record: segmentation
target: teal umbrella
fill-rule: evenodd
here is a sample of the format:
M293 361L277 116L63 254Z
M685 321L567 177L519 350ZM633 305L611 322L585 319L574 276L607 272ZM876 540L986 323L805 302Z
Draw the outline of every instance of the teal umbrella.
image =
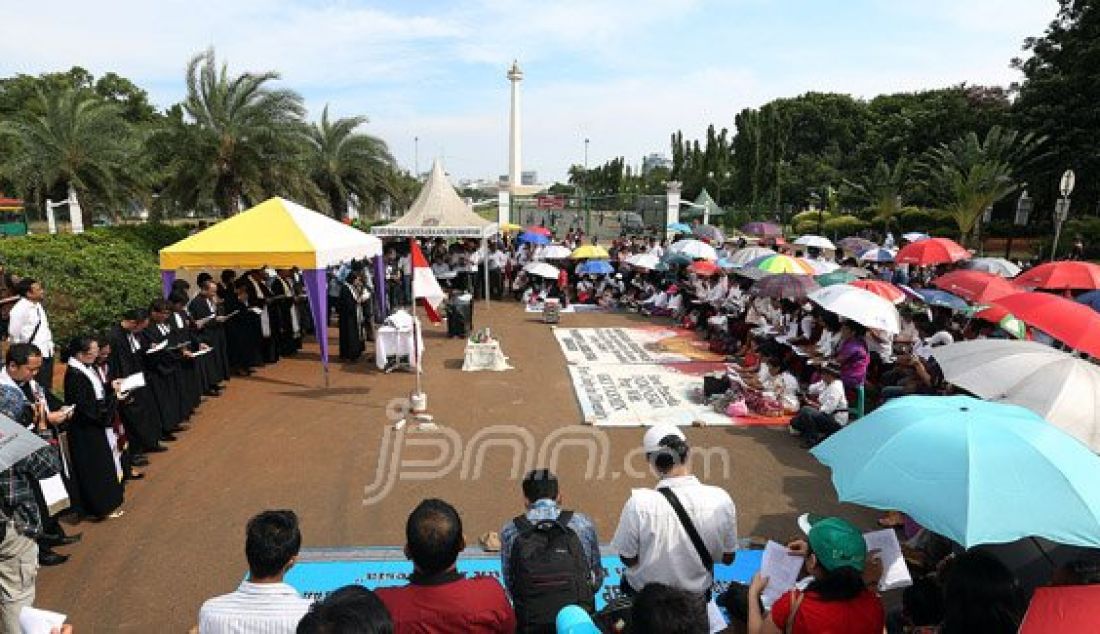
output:
M832 469L833 482L841 500L876 508L901 510L925 527L968 548L977 544L1009 542L1037 536L1064 544L1100 548L1100 459L1085 445L1028 410L1018 406L988 402L962 396L909 396L889 401L873 413L849 425L812 450L813 455Z

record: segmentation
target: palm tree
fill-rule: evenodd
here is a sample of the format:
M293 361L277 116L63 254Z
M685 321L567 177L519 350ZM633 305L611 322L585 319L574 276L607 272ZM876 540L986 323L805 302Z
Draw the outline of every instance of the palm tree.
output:
M327 104L322 113L321 120L309 127L307 137L309 174L317 188L322 192L334 217L339 219L347 213L349 196L354 195L358 201L368 202L373 199L388 167L393 165L394 161L384 141L377 137L355 131L367 122L367 116L354 116L330 121Z
M942 210L950 214L957 224L963 244L969 242L984 211L1013 192L1018 188L1016 174L1041 157L1036 154L1047 138L993 126L982 140L973 132L928 151L918 166L924 177L923 181Z
M193 131L187 126L174 130L189 146L175 167L178 176L173 187L186 199L211 200L225 216L235 214L242 199L255 201L274 194L294 195L305 203L315 192L304 182L301 158L304 107L300 96L292 90L270 88L269 84L281 76L275 72L252 73L230 76L226 64L217 67L213 50L209 49L189 60L186 79L187 95L183 103L184 111L194 124Z
M882 222L887 231L903 208L902 192L908 185L910 165L906 159L902 158L892 167L881 158L870 172L857 181L844 180L844 184L851 195L865 205L871 213L873 222Z
M119 108L100 99L89 92L72 88L49 93L38 91L37 96L40 114L27 114L17 119L0 122L0 134L13 138L16 148L2 165L3 171L26 190L47 190L60 186L72 189L83 202L82 209L85 226L91 226L93 203L118 204L139 188L141 179L135 158L139 153L131 127L122 117Z

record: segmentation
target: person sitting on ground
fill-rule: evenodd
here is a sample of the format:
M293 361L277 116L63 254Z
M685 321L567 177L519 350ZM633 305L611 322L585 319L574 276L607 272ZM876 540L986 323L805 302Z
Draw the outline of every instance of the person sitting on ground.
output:
M650 583L643 588L634 599L631 615L632 634L704 634L711 631L706 603L700 595L671 587L660 583Z
M770 394L778 402L783 414L793 414L799 411L799 383L792 373L785 369L780 359L772 358L767 361L768 375L763 384L764 390Z
M829 517L813 522L806 541L798 540L789 545L791 553L805 556L804 569L813 579L804 590L792 589L780 596L767 616L763 614L760 597L769 580L758 572L749 587L747 606L749 634L812 634L820 632L844 632L848 634L882 634L885 623L884 609L878 595L867 587L876 584L882 572L881 563L877 558L868 558L866 543L861 532L851 524L839 518Z
M407 519L405 555L413 561L414 569L407 586L377 589L377 593L391 614L397 634L431 632L436 634L461 633L513 633L516 628L515 616L504 590L496 580L487 576L468 578L456 571L457 557L465 547L461 518L456 509L445 501L437 499L425 499L413 510Z
M622 577L622 591L629 596L650 583L660 583L701 595L709 595L713 582L714 562L733 563L737 541L737 522L735 505L728 493L719 487L702 484L691 472L689 443L679 427L660 423L649 428L644 435L643 446L650 468L660 479L655 489L635 489L624 506L611 545L626 567Z
M551 630L556 615L564 605L576 604L594 610L594 594L601 585L605 574L601 564L598 534L591 519L584 514L560 509L561 499L558 478L549 469L537 469L528 472L521 483L527 511L504 525L501 531L501 569L505 587L511 595L520 631Z
M989 553L979 550L970 550L951 559L946 564L942 573L945 599L943 624L940 630L941 634L958 634L978 632L985 634L1016 634L1027 608L1026 596L1015 576L1002 562Z
M385 606L373 591L358 585L349 585L336 590L322 601L314 604L299 623L296 630L297 634L393 634L394 628L393 621Z
M255 516L247 523L245 551L250 576L234 592L209 599L202 605L199 615L199 634L236 634L240 632L261 632L273 634L294 633L302 616L308 611L312 601L300 596L296 590L283 581L286 574L297 560L302 540L297 515L292 510L268 510Z
M808 446L814 446L823 439L845 426L848 421L848 404L843 385L839 380L840 369L835 363L829 362L819 368L820 380L809 386L806 403L790 423L791 434L801 435Z

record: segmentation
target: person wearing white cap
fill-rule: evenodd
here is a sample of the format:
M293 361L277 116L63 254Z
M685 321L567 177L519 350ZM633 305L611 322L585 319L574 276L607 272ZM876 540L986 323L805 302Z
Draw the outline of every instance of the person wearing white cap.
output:
M655 489L634 489L623 509L611 546L617 551L626 567L622 577L623 591L630 596L653 582L700 594L709 594L713 581L714 562L732 563L737 543L736 508L729 494L719 487L702 484L691 472L689 444L683 432L675 425L659 424L647 429L642 445L652 470L660 479Z

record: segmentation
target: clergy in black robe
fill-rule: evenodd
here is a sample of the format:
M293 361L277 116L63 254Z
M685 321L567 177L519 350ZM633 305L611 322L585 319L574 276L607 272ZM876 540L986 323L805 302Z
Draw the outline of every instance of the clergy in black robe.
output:
M283 269L270 282L270 288L272 296L269 306L272 311L277 314L277 319L273 320L272 326L279 329L272 334L276 339L280 355L289 356L296 354L301 348L301 322L295 295L293 280L289 269Z
M68 366L64 379L65 401L74 407L74 414L69 427L68 437L74 479L79 490L83 512L94 517L103 518L115 512L123 503L123 491L120 466L116 464L108 435L113 433L112 426L116 404L113 388L102 383L99 375L93 368L98 352L98 343L92 338L78 338L70 345Z
M365 349L362 336L363 318L359 294L354 285L358 273L352 271L341 285L340 293L337 303L337 308L339 323L339 356L342 360L355 361L360 357Z
M225 330L226 317L221 313L217 291L217 285L211 280L207 280L200 286L198 295L189 302L187 310L192 320L200 342L205 343L211 350L205 355L210 379L214 384L212 388L214 392L219 392L220 384L230 379L230 365Z
M169 319L171 330L172 345L176 348L180 363L179 379L181 392L181 410L186 421L201 403L203 393L207 391L208 379L202 356L196 357L192 354L198 350L200 345L191 327L190 316L184 311L189 299L186 294L178 291L173 291L169 296L168 300L173 311Z
M174 440L174 432L178 430L184 418L181 409L180 381L179 377L180 367L177 351L171 347L176 344L168 320L171 314L171 308L166 299L156 299L149 309L150 323L142 332L147 363L146 382L153 394L161 414L161 438L167 440Z
M145 369L152 364L145 352L145 341L141 333L148 320L148 314L143 308L125 311L119 323L112 328L108 336L111 345L108 363L115 378L123 379L142 372L146 380L146 386L132 390L127 399L120 403L120 412L132 454L138 456L147 452L162 450L159 442L162 427L160 410L148 382L149 372Z
M276 336L280 329L278 312L272 309L272 294L265 278L266 274L263 270L257 269L249 272L245 277L245 288L248 296L247 306L251 309L258 309L261 326L261 350L263 361L267 363L276 363L279 358L279 349Z
M233 370L243 375L251 374L253 368L263 364L261 352L261 318L247 306L248 295L247 290L248 281L238 280L223 304L223 309L229 318L226 324L226 337L230 363Z

